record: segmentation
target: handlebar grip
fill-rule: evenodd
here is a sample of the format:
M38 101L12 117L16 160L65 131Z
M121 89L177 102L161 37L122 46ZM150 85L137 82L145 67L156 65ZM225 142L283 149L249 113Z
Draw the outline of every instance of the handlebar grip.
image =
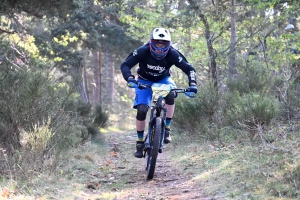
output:
M191 98L197 97L195 96L197 95L193 92L185 92L185 95Z

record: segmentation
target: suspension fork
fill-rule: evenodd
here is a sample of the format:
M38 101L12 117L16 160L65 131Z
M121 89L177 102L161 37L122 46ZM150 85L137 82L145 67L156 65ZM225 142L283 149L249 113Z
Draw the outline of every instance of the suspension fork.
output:
M150 138L152 138L152 132L153 128L152 128L155 121L154 112L156 109L156 107L155 106L151 106L150 116L150 120L148 124L148 132L147 137L145 141L145 148L150 148Z
M162 153L163 145L164 138L165 136L165 132L166 120L167 108L163 108L163 113L164 111L162 118L161 134L160 141L161 139L160 144L159 153Z
M163 99L161 96L157 101L156 105L151 107L150 116L150 120L148 124L148 134L145 143L145 148L150 148L150 138L152 138L152 135L153 125L156 121L156 117L161 117L162 119L161 133L160 142L159 152L161 153L162 152L163 144L165 133L165 128L166 124L165 119L166 121L167 108L163 107L162 101ZM161 112L163 112L163 116L161 116ZM156 110L156 114L155 112Z
M154 107L151 107L150 116L150 120L148 124L148 132L147 137L145 141L145 146L146 148L150 148L150 138L152 138L153 125L156 123L156 117L160 117L162 118L161 135L161 139L160 144L161 142L160 148L161 150L162 146L162 144L164 137L165 131L165 127L166 121L165 123L167 108L163 108L158 112L162 112L163 110L163 116L157 116L157 113L155 113L155 111L157 112L158 110L160 108L152 106Z

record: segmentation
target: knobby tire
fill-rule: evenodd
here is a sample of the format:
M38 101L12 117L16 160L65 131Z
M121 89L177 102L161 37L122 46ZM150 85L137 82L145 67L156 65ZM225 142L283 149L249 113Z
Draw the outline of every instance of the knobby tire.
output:
M157 117L155 123L152 128L153 132L153 137L151 141L150 146L149 154L147 160L147 179L152 179L154 174L156 162L160 145L160 143L162 120L160 117Z

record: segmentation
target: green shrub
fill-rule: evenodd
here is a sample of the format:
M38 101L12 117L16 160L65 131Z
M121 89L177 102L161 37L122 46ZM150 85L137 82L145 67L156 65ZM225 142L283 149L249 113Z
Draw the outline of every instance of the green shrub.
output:
M20 173L26 176L25 172L37 172L47 168L54 169L65 151L75 146L88 139L91 133L99 133L98 127L94 123L94 118L90 104L77 99L79 95L73 92L74 90L64 83L56 83L54 78L49 75L47 70L40 70L34 66L29 67L25 66L16 70L12 70L10 66L2 66L2 73L0 73L0 138L1 148L5 148L7 155L7 167L6 172L10 171L16 177L21 177Z
M293 189L298 190L300 189L300 166L298 162L295 166L294 166L289 170L285 172L284 176L286 183L290 184L291 187L296 187Z
M174 126L180 130L189 130L192 132L198 129L199 125L203 118L201 114L200 108L200 104L198 104L198 98L190 99L186 99L188 98L182 95L176 99L176 109L174 114L173 119Z
M220 108L222 111L222 122L223 126L235 126L237 121L239 118L238 114L237 116L238 105L240 104L241 98L240 93L236 90L235 90L231 92L227 92L223 94L222 99L220 104Z
M253 62L248 63L244 66L239 66L240 73L232 78L232 79L227 80L227 85L231 92L232 91L239 91L240 94L249 93L252 91L261 92L266 91L273 87L274 83L274 76L270 70L263 67L262 64L256 61L251 61Z
M35 124L42 124L42 120L48 119L48 116L58 116L60 113L61 102L63 101L64 95L63 97L55 91L55 87L48 78L45 72L37 71L25 67L18 70L12 70L5 67L0 75L1 80L0 87L0 121L2 122L4 130L0 130L0 140L8 149L8 151L13 151L20 148L20 129L24 129L26 131L32 131Z
M250 127L248 128L254 128L258 126L256 125L261 125L265 124L267 125L276 117L279 112L280 105L278 100L273 96L261 94L253 92L241 96L237 95L239 93L233 92L234 99L230 98L228 102L232 101L230 105L224 109L225 117L229 119L230 122L234 125L245 125Z
M292 83L294 84L290 84L287 90L286 95L286 99L282 99L281 101L284 107L284 111L285 111L284 115L285 115L287 119L295 118L299 117L300 97L299 99L300 93L300 83Z
M77 99L76 110L76 111L80 116L87 117L91 114L92 107L90 103L85 101L81 99Z
M66 104L64 108L65 108L65 110L72 113L76 113L76 116L80 116L81 119L83 124L87 130L87 133L82 134L82 137L83 141L89 140L90 136L94 137L100 134L99 128L102 127L106 127L108 123L109 117L108 113L104 112L101 105L97 104L92 109L92 107L89 102L86 102L77 98L74 100L70 99Z
M109 117L107 113L103 111L102 106L98 104L94 106L93 115L93 119L94 117L93 123L99 127L106 127L108 122Z
M218 98L217 93L212 84L209 83L205 85L202 85L197 94L196 98L187 98L186 96L182 95L179 96L176 101L176 110L173 119L175 127L182 132L189 132L190 135L199 136L207 138L214 137L214 134L209 133L208 128L209 130L210 124L214 124L214 116L217 111L218 107Z

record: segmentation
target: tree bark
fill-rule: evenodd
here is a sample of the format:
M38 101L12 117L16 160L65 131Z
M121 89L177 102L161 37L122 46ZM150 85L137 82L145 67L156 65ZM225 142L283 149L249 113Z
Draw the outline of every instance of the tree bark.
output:
M80 96L84 101L89 102L89 98L88 97L86 88L84 83L83 74L83 69L81 61L80 60L78 66L73 66L72 69L72 75L75 86L76 87L78 92L80 95Z
M93 67L94 80L93 97L93 104L101 104L102 93L101 84L102 75L101 70L102 63L101 62L101 52L97 51L93 51L93 61L94 69Z
M112 60L112 56L107 50L106 53L106 86L107 98L109 103L113 103L114 101L114 68L114 62Z
M197 12L201 20L205 27L205 37L208 49L209 57L209 69L213 83L215 89L218 90L218 86L217 71L216 59L217 55L215 50L213 47L213 37L210 33L210 29L209 24L207 20L205 15L204 15L196 4L193 0L189 0L189 2L194 10Z
M179 0L178 5L178 10L183 10L184 9L186 5L185 4L185 0Z
M87 69L85 64L84 63L82 67L83 69L83 81L82 79L84 89L85 91L86 98L87 102L90 102L90 97L88 91L89 91L88 87L87 76ZM83 63L82 61L81 63Z
M233 0L231 0L231 10L230 14L231 20L231 41L230 50L230 54L229 59L230 57L229 63L228 78L230 79L237 73L236 70L235 66L236 64L236 29L236 23L235 18L236 14L235 7L235 1Z

